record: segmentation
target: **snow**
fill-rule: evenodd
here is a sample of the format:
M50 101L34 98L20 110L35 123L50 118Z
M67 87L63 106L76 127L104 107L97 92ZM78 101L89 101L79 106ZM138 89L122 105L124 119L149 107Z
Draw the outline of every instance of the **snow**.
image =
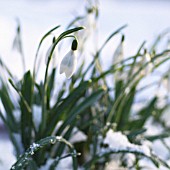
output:
M5 137L1 134L0 145L0 170L6 170L11 168L12 164L14 164L16 160L16 159L13 153L12 154L13 148L12 143Z
M72 158L70 157L66 157L68 158L65 158L59 161L59 162L56 169L54 170L62 170L60 169L67 170L72 170ZM40 170L45 170L49 169L50 165L56 160L54 159L50 159L52 158L48 159L47 163L45 165L40 167Z
M166 123L164 124L168 127L170 127L170 106L168 106L163 113L162 117L160 118Z
M164 130L160 124L156 123L154 123L153 118L149 118L145 123L144 128L148 129L147 130L145 134L145 135L149 135L147 136L152 135L150 136L154 135L157 135L161 133L163 133Z
M110 150L112 151L127 150L129 151L141 153L149 157L151 156L151 152L155 153L154 154L159 156L159 157L164 160L168 160L165 162L169 163L170 161L168 158L169 152L162 143L163 142L159 141L158 140L152 143L146 140L145 139L142 143L142 145L138 145L130 143L125 135L122 134L122 132L115 132L111 129L107 132L106 137L104 140L104 144L108 144ZM144 170L152 169L157 170L158 170L151 161L148 161L148 158L145 157L139 161L139 165L145 167ZM135 159L134 154L129 153L125 155L124 159L129 167L134 164ZM110 170L110 169L113 164L118 164L115 166L118 166L121 170L121 167L119 167L120 159L120 157L113 157L112 161L107 164L106 170ZM168 145L170 142L170 138L166 138L164 142ZM159 168L162 170L168 170L168 169L162 166ZM107 152L108 150L104 149L103 152Z
M123 136L122 132L115 132L111 129L106 133L106 137L103 142L104 144L108 144L109 145L109 149L117 151L120 150L126 150L134 152L138 152L148 156L148 157L151 156L150 148L148 146L144 145L136 145L129 142L128 138L124 135Z
M13 133L13 136L16 141L17 145L19 149L20 153L23 153L24 149L21 138L21 135L17 133ZM15 153L15 155L16 155L16 154Z
M79 128L75 127L73 130L72 135L69 141L72 143L84 142L87 140L87 136L81 131L77 129Z
M69 142L73 144L73 143L82 142L86 141L87 140L87 136L81 131L76 127L74 127L70 138L69 141ZM63 121L59 121L56 126L54 131L53 134L54 135L60 127L62 125ZM65 130L64 130L63 134L67 131ZM68 129L68 126L65 128Z
M117 163L118 162L113 160L111 161L110 162L106 164L106 166L105 170L129 170L126 168L118 166L120 165Z
M32 155L34 155L34 151L36 151L40 146L40 144L34 143L31 145L30 146L30 152L28 152Z
M41 107L37 105L33 105L33 121L36 128L38 131L39 126L41 122L42 117L41 114L42 116L42 111Z

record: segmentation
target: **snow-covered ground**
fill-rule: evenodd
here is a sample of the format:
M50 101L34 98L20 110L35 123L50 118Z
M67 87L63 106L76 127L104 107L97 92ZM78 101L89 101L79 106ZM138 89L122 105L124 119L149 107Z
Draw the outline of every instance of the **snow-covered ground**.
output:
M6 170L10 169L12 164L15 163L16 159L13 154L13 147L11 143L8 138L7 134L2 133L2 130L0 133L0 154L1 152L0 157L0 170Z
M41 0L0 0L0 56L18 77L22 77L22 68L20 58L11 51L12 43L12 39L14 38L16 26L16 18L19 18L22 26L22 33L27 69L32 69L36 49L40 39L44 33L54 26L58 25L62 26L60 30L64 30L65 26L79 13L83 13L85 1L81 0L65 0L61 1L57 0L47 0L49 1ZM169 27L170 15L170 1L164 0L157 1L151 0L150 1L144 0L131 0L127 1L123 0L101 0L100 3L99 32L99 40L98 44L100 45L110 33L119 27L125 24L129 25L124 32L126 36L125 49L125 55L127 56L133 54L144 40L151 42L155 37L157 35L165 29ZM8 169L14 160L12 153L12 146L7 137L0 132L0 161L4 164L0 164L0 170ZM116 47L114 40L113 43L109 45L104 52L109 54L114 52L107 49L113 46ZM102 63L105 65L111 61L110 57Z

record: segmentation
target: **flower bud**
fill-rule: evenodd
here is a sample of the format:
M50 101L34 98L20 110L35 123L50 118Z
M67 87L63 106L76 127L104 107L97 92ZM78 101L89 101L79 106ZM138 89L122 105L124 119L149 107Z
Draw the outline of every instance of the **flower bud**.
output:
M77 40L75 38L72 43L71 50L72 48L72 52L73 51L77 50L78 44Z

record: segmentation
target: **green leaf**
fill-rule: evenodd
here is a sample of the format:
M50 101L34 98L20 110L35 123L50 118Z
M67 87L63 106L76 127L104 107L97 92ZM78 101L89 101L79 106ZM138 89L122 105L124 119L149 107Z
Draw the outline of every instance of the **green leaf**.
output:
M13 104L12 99L11 99L9 94L8 93L9 89L7 89L7 86L3 85L1 89L0 90L0 97L4 108L6 112L6 120L8 124L10 129L12 130L10 131L17 132L18 129L16 128L18 127L17 123L13 114L14 108L15 108Z
M127 25L123 25L123 26L119 28L110 35L105 41L99 50L99 53L102 51L105 46L112 38L114 36L120 32L122 30L127 27Z
M152 135L148 136L145 136L146 139L152 142L156 140L158 140L170 137L170 132L166 132L162 133L158 135L154 135L150 136Z
M6 120L2 112L1 111L0 109L0 117L2 120L9 134L9 137L11 141L14 146L16 152L16 156L19 156L20 152L20 148L19 150L20 146L18 146L18 144L16 140L13 135L13 133L15 133L13 128L12 130L12 126L11 126L9 121ZM15 129L17 126L18 125L15 125ZM16 130L18 130L17 128Z
M47 137L35 143L31 144L24 154L20 156L16 163L11 167L11 170L15 169L18 170L22 170L26 168L28 164L31 159L31 158L35 153L36 152L41 149L47 146L52 144L56 144L57 142L62 143L63 143L68 146L69 149L72 154L73 163L77 164L76 163L77 159L76 160L77 154L74 148L68 141L63 138L59 136L49 136L51 137ZM75 170L78 168L73 169Z
M58 101L54 106L49 112L49 118L48 122L49 126L47 128L46 132L48 132L48 134L51 134L54 129L56 124L58 120L60 115L70 108L70 106L72 106L82 95L86 90L92 83L91 81L88 81L81 83L78 87L71 92L68 97L64 99L62 103L58 106Z
M101 98L101 97L104 93L105 91L102 89L100 89L98 90L90 95L90 96L85 98L80 104L72 109L66 119L61 126L57 132L57 134L61 134L66 127L66 126L71 125L74 120L75 119L77 115L81 114L82 110L83 111L92 105Z
M132 140L135 139L137 136L142 134L146 132L148 130L146 128L142 128L142 129L135 130L130 132L127 136L130 141L134 141Z
M25 148L28 148L31 142L32 130L33 127L32 116L31 110L27 110L29 109L25 106L25 104L21 97L20 101L21 115L21 128L22 142ZM26 101L30 109L32 105L33 89L33 80L30 71L28 71L24 76L23 83L22 81L21 93L23 97Z
M48 80L47 91L47 95L46 93L47 97L47 110L51 109L50 108L50 101L53 90L52 92L53 88L54 90L55 80L56 68L53 68L51 75L48 77L49 82Z
M118 110L117 109L116 116L119 115L119 120L115 121L117 124L117 129L122 130L126 130L127 125L129 121L130 115L130 113L134 99L136 92L136 87L133 87L128 95L123 98L123 100L122 100Z
M129 123L128 127L132 129L131 130L139 129L143 127L145 123L148 119L148 118L152 116L152 114L155 109L155 105L157 101L157 97L154 97L146 107L139 111L138 115L141 117L137 120L134 120L130 122Z
M60 26L59 25L53 28L44 35L41 39L37 49L35 58L34 62L34 66L33 77L35 77L35 70L36 72L35 68L36 70L35 66L36 68L36 62L38 57L38 53L42 44L42 43L48 35L49 35L55 30L59 28Z
M68 29L76 23L76 22L81 20L85 18L85 16L79 16L74 19L68 24L67 29Z
M56 42L58 41L58 43L61 39L70 34L76 32L80 30L85 29L85 27L77 27L66 31L61 34L60 35L57 39Z

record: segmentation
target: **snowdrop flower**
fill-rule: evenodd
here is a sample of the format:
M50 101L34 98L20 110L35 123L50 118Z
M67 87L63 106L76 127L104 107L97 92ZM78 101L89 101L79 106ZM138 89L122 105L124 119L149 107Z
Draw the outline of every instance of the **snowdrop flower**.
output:
M152 71L154 67L153 63L151 61L151 55L145 50L143 58L144 65L145 63L149 63L143 71L142 74L147 75L152 72Z
M71 78L71 77L75 71L76 70L77 60L76 52L78 43L77 44L77 40L73 40L71 49L64 57L61 62L60 67L60 74L65 73L65 74L68 79Z
M122 35L121 41L117 48L116 49L114 53L112 63L114 64L118 63L123 60L124 56L124 38L125 40L124 35ZM125 72L119 71L115 73L115 80L117 81L126 80L127 78L127 73Z
M122 35L121 41L117 48L116 49L113 56L113 64L120 62L122 59L123 61L123 56L124 42L124 35Z

